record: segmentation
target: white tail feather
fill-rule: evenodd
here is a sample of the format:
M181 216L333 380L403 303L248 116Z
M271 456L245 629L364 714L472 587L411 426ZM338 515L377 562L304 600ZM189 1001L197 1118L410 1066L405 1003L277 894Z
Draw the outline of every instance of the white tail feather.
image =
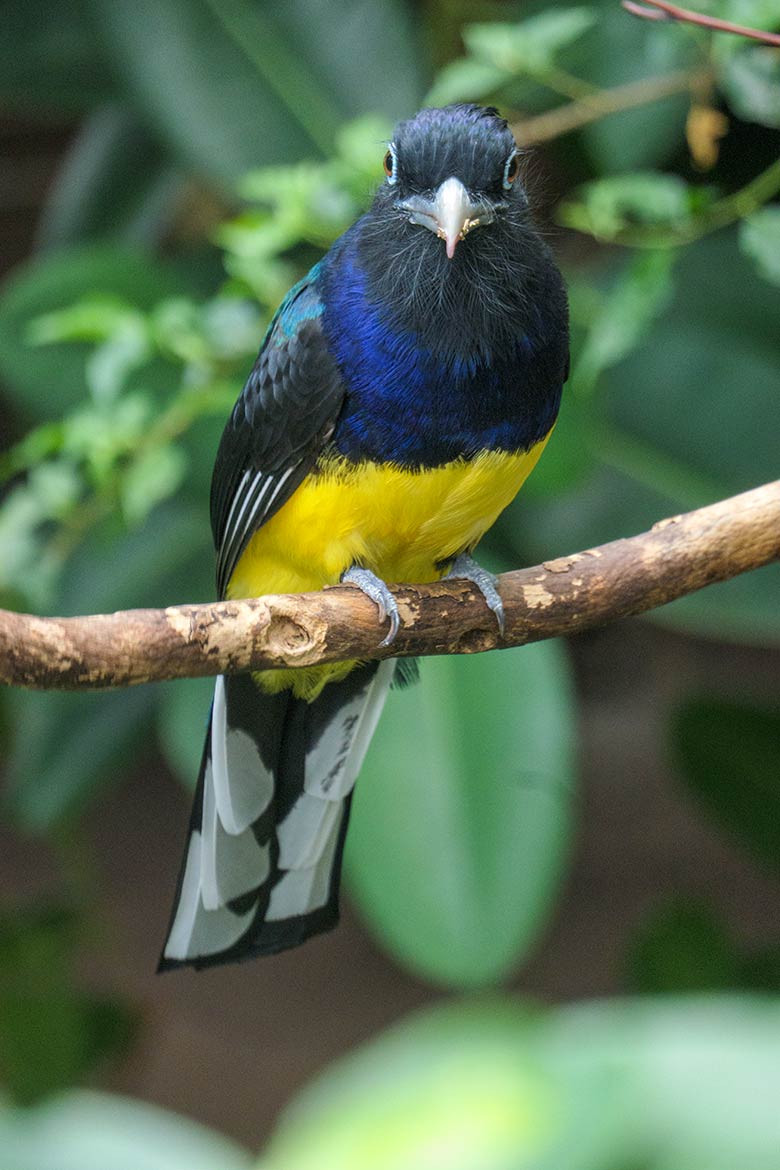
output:
M304 787L306 792L330 800L340 800L351 792L385 702L396 665L394 660L385 660L380 664L367 689L359 692L344 706L313 747L307 752Z
M215 954L228 949L242 936L251 923L255 913L255 906L251 908L242 915L235 914L226 908L210 911L205 910L202 903L200 884L202 836L195 830L190 837L185 868L176 913L163 954L165 959L176 961L190 960Z
M272 772L263 764L254 742L249 734L241 730L227 727L225 685L224 677L220 675L216 681L212 713L211 736L211 754L214 790L219 817L227 833L240 834L261 816L273 797L274 779Z
M205 769L203 806L200 885L203 905L206 910L212 911L245 894L260 887L270 874L270 851L268 845L260 845L250 827L237 835L226 832L217 813L212 767L210 760Z
M321 856L331 836L334 823L340 821L342 804L338 801L324 800L304 792L298 799L284 820L278 825L277 834L280 849L278 863L281 868L287 870L305 868L315 865Z
M331 875L345 806L339 805L339 816L334 821L324 847L316 864L310 868L292 869L285 873L273 888L266 914L266 921L277 921L298 916L324 906L328 900L330 892Z
M276 772L264 764L258 744L246 729L230 725L225 678L216 681L209 740L203 765L200 821L191 832L177 906L162 959L181 962L215 959L243 940L236 951L275 950L287 945L284 921L300 919L324 907L335 897L333 877L345 825L348 801L392 680L395 662L384 661L365 685L355 675L353 688L333 693L332 706L298 712L290 726L304 728L313 741L303 760L303 775L296 773L297 763L282 779L288 812L275 827L277 855L268 811L274 799ZM227 905L254 892L258 895L237 914ZM301 925L291 926L290 938L301 939ZM262 920L257 913L265 897L270 898ZM259 698L258 716L268 711ZM263 931L263 922L270 924L267 939ZM242 710L241 699L232 717ZM338 912L334 903L331 924Z

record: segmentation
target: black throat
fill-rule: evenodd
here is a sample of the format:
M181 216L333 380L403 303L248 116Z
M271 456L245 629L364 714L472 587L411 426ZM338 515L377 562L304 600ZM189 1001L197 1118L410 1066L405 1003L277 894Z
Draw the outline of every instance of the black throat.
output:
M360 224L358 256L371 300L387 307L397 328L416 334L425 350L438 357L475 358L486 365L510 355L527 337L536 349L565 322L565 292L550 253L531 223L524 201L509 207L495 222L473 229L458 244L452 259L447 258L443 241L427 228L413 224L386 198L378 199Z

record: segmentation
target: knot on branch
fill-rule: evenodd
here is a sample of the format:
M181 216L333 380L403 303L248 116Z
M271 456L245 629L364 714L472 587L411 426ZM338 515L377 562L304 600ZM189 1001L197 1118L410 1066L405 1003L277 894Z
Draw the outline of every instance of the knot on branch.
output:
M315 615L307 615L305 622L301 620L300 611L294 596L281 602L275 600L267 605L269 615L267 624L263 631L263 638L268 655L278 660L280 666L309 666L317 663L326 646L328 627L324 619Z

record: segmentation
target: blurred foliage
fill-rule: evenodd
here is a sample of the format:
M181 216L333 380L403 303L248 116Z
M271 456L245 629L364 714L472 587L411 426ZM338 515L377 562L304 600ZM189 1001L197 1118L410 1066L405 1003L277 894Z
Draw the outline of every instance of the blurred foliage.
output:
M22 1110L0 1105L0 1148L3 1152L3 1170L249 1170L254 1163L250 1155L225 1138L192 1121L147 1104L108 1094L81 1090L59 1095L34 1108Z
M627 984L631 989L652 994L701 991L722 991L737 987L766 992L780 993L780 952L777 947L745 948L732 934L711 905L700 899L675 895L643 922L628 947Z
M780 1009L777 1002L710 996L598 1003L542 1012L499 998L439 1007L409 1019L326 1071L290 1104L257 1170L561 1170L735 1170L777 1170L780 1130L775 1089L780 1079ZM252 1162L248 1155L190 1121L114 1096L74 1091L27 1112L0 1108L0 1138L6 1170L245 1170Z
M754 260L761 275L773 284L780 285L780 207L766 207L746 217L740 226L740 245L744 253Z
M672 729L673 747L682 777L688 789L724 830L743 844L771 873L780 871L780 711L767 711L742 703L703 699L691 701L678 712Z
M723 998L584 1004L547 1013L531 1012L517 1004L497 999L436 1009L407 1022L328 1071L289 1108L262 1166L287 1170L462 1170L634 1170L733 1170L737 1166L777 1170L780 1130L775 1089L780 1080L780 1049L776 1041L780 1019L778 1003Z
M628 962L628 983L639 991L655 994L668 992L722 990L741 985L737 949L714 910L708 903L676 897L665 905L653 916L647 918L629 947Z
M550 642L507 651L498 656L444 657L424 662L420 683L393 696L372 742L362 773L345 856L350 887L371 928L409 968L453 987L489 986L506 977L537 937L554 904L567 858L574 779L573 698L563 646ZM523 880L519 883L517 857L523 857Z
M448 48L400 1L145 0L132 6L96 0L2 4L0 98L6 107L82 117L43 213L36 254L0 288L0 368L13 435L0 455L0 605L69 614L206 599L214 595L207 504L211 466L223 423L278 301L370 200L394 118L413 112ZM700 29L636 21L607 1L585 6L534 4L465 26L457 52L431 81L427 101L493 101L507 112L519 138L546 144L544 178L526 163L532 199L556 193L552 231L571 288L573 373L555 436L530 483L483 543L496 570L637 532L669 512L697 506L777 477L780 166L777 162L780 54ZM326 1075L290 1108L263 1166L533 1170L777 1170L778 1024L776 1004L736 999L642 1001L535 1013L501 1001L453 1006L410 1022ZM393 695L360 781L347 854L347 879L370 929L410 969L452 989L498 984L527 955L548 921L567 866L574 787L574 699L565 647L548 643L497 656L425 662L420 688ZM54 835L150 746L150 727L183 782L194 782L211 684L198 681L105 694L3 694L0 726L12 730L5 811L26 831ZM71 920L36 912L0 924L0 1063L9 1093L26 1102L87 1076L97 1058L122 1045L124 1009L91 1002L70 979ZM3 1170L207 1170L249 1166L251 1158L191 1124L116 1098L73 1092L26 1111L0 1111ZM689 790L727 833L776 871L780 729L775 713L698 700L674 717L675 765ZM709 905L678 898L644 921L628 944L627 982L641 992L779 988L780 952L743 950ZM780 645L776 567L666 606L652 619L701 635ZM707 10L734 21L780 30L776 0L709 0Z
M79 920L74 912L57 906L29 910L25 915L0 914L0 1077L7 1092L18 1104L29 1105L74 1083L108 1055L120 1055L129 1045L136 1022L133 1013L120 1003L88 996L77 990L71 969L81 929Z

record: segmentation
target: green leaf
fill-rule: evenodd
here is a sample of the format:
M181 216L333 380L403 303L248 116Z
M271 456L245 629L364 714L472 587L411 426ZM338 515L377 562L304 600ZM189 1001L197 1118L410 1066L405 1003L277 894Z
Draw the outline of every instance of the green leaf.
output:
M325 7L320 0L281 0L273 9L294 52L309 65L323 90L339 101L341 120L369 116L394 120L411 115L418 107L425 89L428 68L418 14L403 0L383 0L382 5L369 0L330 0ZM280 85L288 90L286 77L280 73ZM380 162L385 143L382 139L378 143ZM337 141L342 129L340 125L335 128Z
M689 221L699 194L678 176L648 172L628 174L596 180L581 187L576 193L578 199L565 202L559 207L559 219L567 226L605 240L614 240L624 230L639 224L681 227Z
M424 101L425 105L440 106L459 101L474 101L482 99L497 92L513 75L506 70L498 68L491 62L469 57L456 60L446 65L438 72L435 80Z
M541 12L517 24L502 23L498 22L466 25L461 35L470 54L478 60L511 75L531 74L536 77L542 76L555 66L558 54L578 39L595 24L598 17L596 9L586 7L572 7Z
M58 907L0 913L0 1077L13 1099L27 1106L72 1084L94 1066L95 1062L126 1047L135 1020L125 1006L116 1002L87 998L75 988L71 972L77 938L75 915Z
M288 101L280 100L275 91L274 54L281 47L276 69L284 70L289 50L267 10L248 10L266 30L253 29L241 42L231 34L231 14L236 5L198 0L140 0L130 9L107 0L92 0L92 7L114 62L138 103L182 162L229 186L259 158L274 162L313 149L321 132L326 137L334 132L336 120L329 95L322 93L323 113L313 126L314 140L296 115L297 88L299 83L307 110L312 106L310 91L317 91L302 62L292 62ZM263 75L270 55L271 86ZM254 59L255 50L266 59L260 69Z
M133 754L148 750L148 729L153 720L154 689L148 685L104 693L54 692L48 693L14 692L9 699L11 717L16 733L8 764L8 780L4 801L6 811L23 830L38 834L48 834L57 823L78 815L101 788L119 777Z
M215 455L225 423L241 389L242 380L232 382L218 381L202 388L192 387L191 392L194 398L192 413L193 421L180 438L179 445L185 452L188 465L188 474L182 485L180 495L184 494L201 519L203 540L208 540L210 531L208 512L209 491ZM213 545L204 545L202 572L197 579L210 584L203 596L207 597L213 593ZM243 366L244 375L251 367L254 353ZM187 409L190 402L186 396L181 401L182 408ZM253 351L257 353L257 341Z
M151 357L147 325L144 316L136 310L108 298L78 303L69 309L47 314L33 321L28 334L31 341L37 345L70 340L102 340L88 356L85 366L85 377L93 400L103 405L110 405L117 399L129 375Z
M52 422L34 428L7 451L0 452L0 480L5 480L31 468L37 464L56 455L62 449L63 435L63 424L59 422Z
M489 1001L440 1007L413 1018L329 1069L302 1093L286 1113L268 1151L267 1170L435 1170L571 1170L605 1170L616 1165L613 1154L621 1131L622 1088L612 1070L589 1061L587 1048L575 1062L570 1055L549 1057L545 1049L544 1021L531 1018L526 1010L509 1002Z
M115 240L127 245L150 246L159 242L175 211L175 202L181 194L182 180L157 138L126 108L113 104L99 107L88 116L79 130L48 193L37 231L37 245L45 249L59 248L88 240Z
M32 467L25 478L10 489L0 509L0 589L19 592L19 606L40 609L50 602L55 581L61 568L64 555L51 535L58 525L67 525L83 494L83 479L69 458L56 458Z
M722 921L707 903L675 896L642 923L630 942L628 958L628 981L630 989L651 994L727 989L739 985L740 956Z
M99 295L135 305L140 310L148 308L164 297L182 294L182 282L172 269L137 252L122 248L105 245L75 248L38 257L16 269L0 290L0 371L13 398L22 410L39 418L59 417L87 394L86 364L89 354L86 346L66 342L44 346L33 346L28 339L31 321L57 310L67 309L86 295L94 302ZM170 368L148 372L145 381L170 385Z
M780 56L775 48L764 46L748 47L731 55L727 60L725 70L721 76L721 84L731 107L743 120L774 128L780 127Z
M90 296L62 309L34 318L28 327L28 338L33 345L43 345L66 341L102 342L122 331L129 319L135 322L140 316L135 308L111 296Z
M6 1108L0 1110L0 1147L3 1151L3 1170L250 1170L255 1163L249 1154L221 1135L177 1114L167 1112L155 1106L114 1095L89 1091L73 1091L33 1109L17 1110Z
M776 427L780 426L780 397L777 393L776 353L770 320L780 308L780 292L752 278L746 262L738 255L733 236L700 249L691 249L679 260L679 283L670 308L626 361L610 373L605 406L615 424L710 479L726 493L746 489L777 477ZM706 303L695 304L694 289L705 287L709 291Z
M347 870L351 889L369 924L393 953L412 969L445 984L465 987L489 984L505 977L534 943L558 888L568 839L573 768L573 714L566 659L559 643L546 643L498 654L430 659L423 664L421 684L391 695L361 776L347 849Z
M587 334L572 373L572 385L579 392L591 393L599 376L607 369L617 364L632 352L670 302L673 292L672 272L675 256L671 250L635 254L603 300Z
M76 998L67 973L73 944L74 920L67 913L49 910L12 918L4 913L0 921L0 1077L12 1096L21 1103L28 1104L70 1084L80 1073L84 1065L85 1045L81 1006Z
M255 358L267 324L257 304L245 296L218 295L201 305L185 297L161 301L151 316L150 330L155 345L165 356L181 363L183 367L177 405L190 414L194 422L200 415L215 412L223 423ZM236 381L228 384L227 379L234 374Z
M92 532L69 561L60 589L58 611L63 614L80 614L149 606L163 606L213 597L213 551L206 498L199 500L197 505L178 496L156 508L139 527L128 532L120 532L110 523Z
M691 701L676 714L671 731L675 758L686 786L723 830L735 837L771 870L780 871L780 712L761 710L750 706L715 700Z
M392 134L392 124L375 116L367 116L346 124L337 135L335 154L325 163L305 162L283 167L265 167L245 175L240 185L241 195L261 206L245 212L219 229L216 237L228 251L226 265L231 274L242 278L269 311L274 311L291 283L302 275L308 265L343 232L365 208L381 177L379 144L387 142ZM285 258L301 244L313 245L318 252L302 251L300 272Z
M443 1005L413 1017L326 1071L288 1108L269 1150L266 1170L501 1170L610 1170L639 1167L658 1170L776 1170L780 1136L777 1091L780 1080L780 1008L772 999L712 995L586 1002L531 1016L516 1003L500 1000Z
M136 524L145 518L153 508L176 491L186 472L186 460L182 450L169 444L153 446L141 451L123 474L120 488L123 510L129 524Z
M93 0L93 7L119 70L145 111L181 160L230 187L248 168L263 163L277 163L330 150L341 120L369 108L395 116L413 110L420 94L415 43L407 10L392 0L378 6L363 0L357 4L341 0L329 6L327 20L323 20L315 0L290 0L268 7L241 0L138 0L132 9L109 0Z
M95 401L104 405L113 403L118 397L131 373L144 363L150 355L145 326L140 321L120 330L110 339L94 350L87 362L86 375L91 394Z
M749 216L739 224L739 241L742 251L753 258L758 270L765 279L776 285L780 285L780 207L773 206L763 208Z
M741 1166L753 1170L775 1170L780 1146L780 1114L776 1108L780 1073L780 1049L777 1044L780 1016L778 1001L753 997L711 995L585 1003L564 1008L550 1017L546 1049L552 1059L608 1066L620 1077L624 1115L629 1139L624 1150L614 1149L612 1166L650 1167L654 1170L733 1170Z

